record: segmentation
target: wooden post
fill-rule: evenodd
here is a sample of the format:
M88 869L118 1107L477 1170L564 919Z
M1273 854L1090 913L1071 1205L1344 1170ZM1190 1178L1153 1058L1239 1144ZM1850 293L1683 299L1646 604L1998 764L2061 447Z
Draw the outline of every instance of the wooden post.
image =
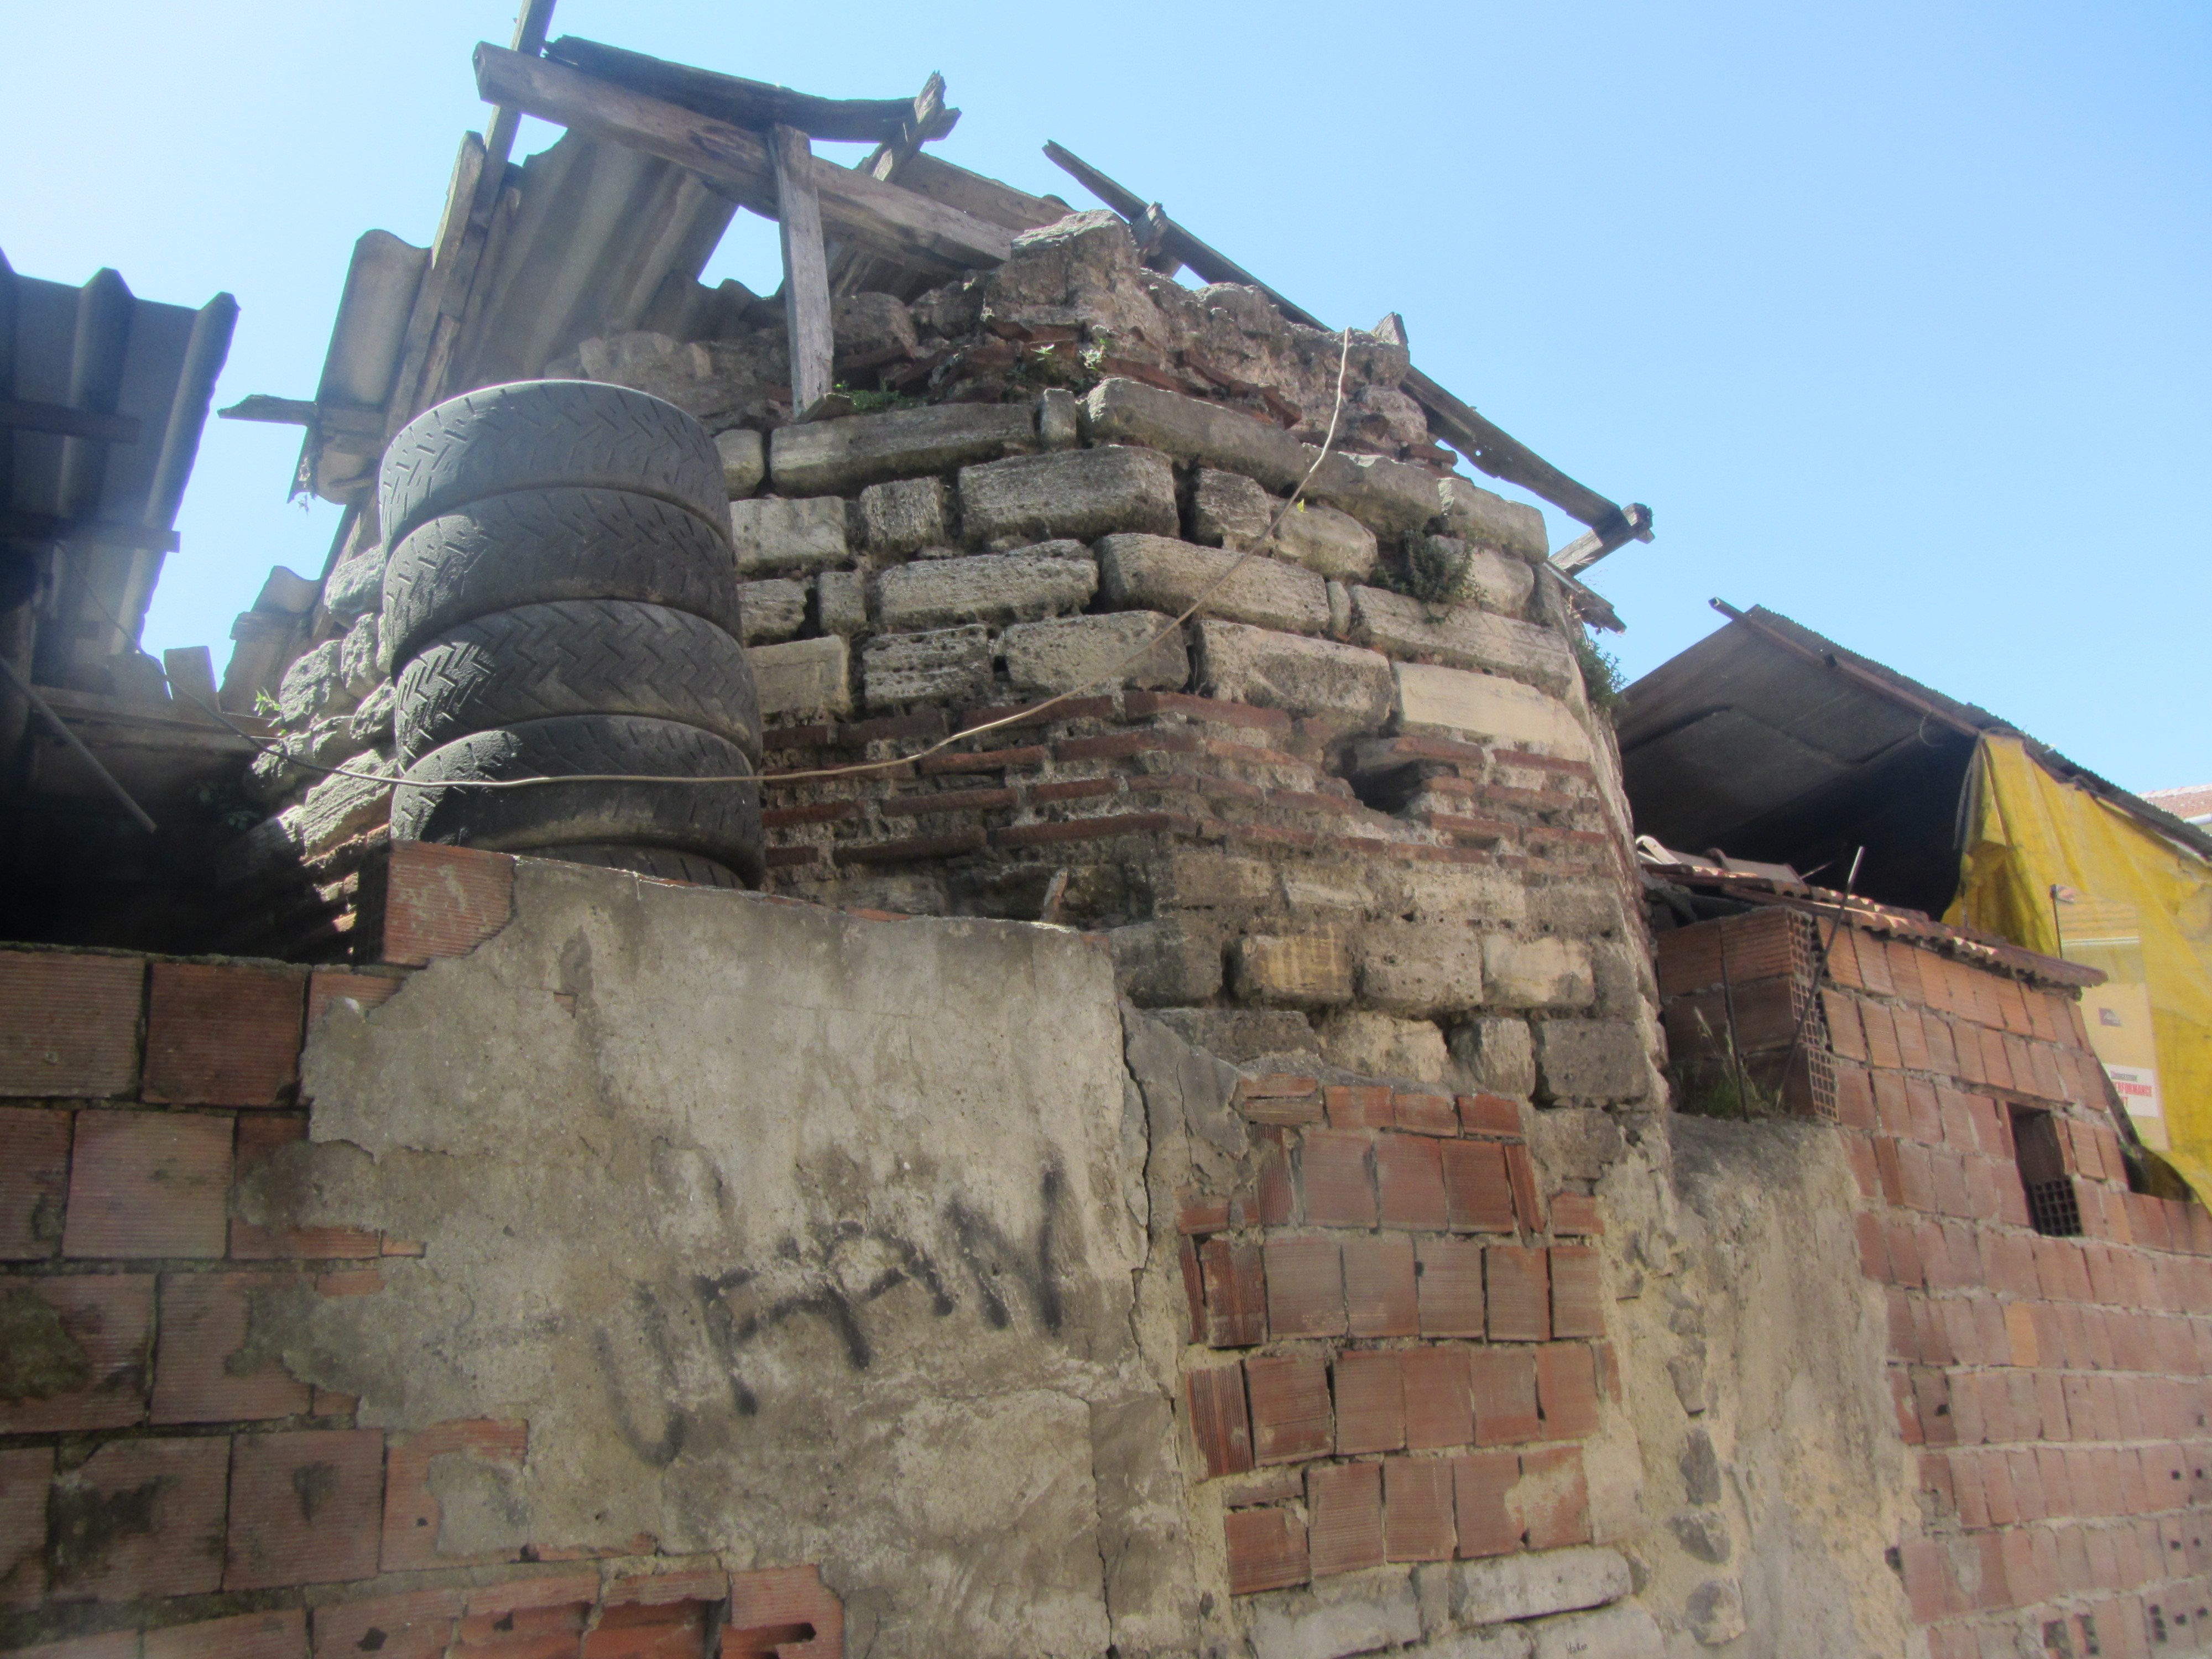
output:
M801 417L830 392L834 345L826 252L809 139L802 131L780 125L769 128L769 147L776 182L793 415Z

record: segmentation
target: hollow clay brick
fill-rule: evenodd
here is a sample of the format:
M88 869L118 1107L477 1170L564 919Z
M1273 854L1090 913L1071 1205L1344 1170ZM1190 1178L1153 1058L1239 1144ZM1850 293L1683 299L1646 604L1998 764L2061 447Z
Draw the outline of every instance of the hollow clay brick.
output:
M88 1109L77 1113L63 1254L70 1258L216 1257L223 1254L233 1138L232 1120L228 1115Z
M9 1011L0 1031L0 1097L106 1098L129 1093L137 1081L138 1027L146 972L144 962L134 957L54 951L0 951L0 1006Z
M371 1577L378 1571L378 1528L384 1490L384 1444L380 1430L301 1430L238 1437L234 1455L223 1588L235 1591Z
M263 1107L279 1103L297 1081L307 975L299 969L237 963L156 963L151 968L143 1097L148 1101L195 1105Z

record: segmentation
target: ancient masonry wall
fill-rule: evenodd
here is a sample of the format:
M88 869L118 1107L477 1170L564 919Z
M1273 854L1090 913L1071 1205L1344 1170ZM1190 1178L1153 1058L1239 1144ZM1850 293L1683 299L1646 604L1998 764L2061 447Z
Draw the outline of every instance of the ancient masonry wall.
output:
M2130 1190L2103 1073L2087 1042L2079 1003L2064 989L2002 970L1990 954L1923 927L1918 939L1854 926L1838 932L1809 1029L1832 1082L1832 1131L1856 1180L1858 1262L1887 1298L1891 1388L1899 1436L1917 1452L1922 1525L1896 1547L1911 1613L1939 1659L2002 1652L2129 1655L2202 1647L2212 1603L2212 1221L2203 1208ZM1723 1065L1714 1041L1733 1002L1741 1048L1775 1068L1811 979L1814 922L1789 909L1771 908L1659 935L1659 978L1677 1064ZM1792 1088L1811 1094L1802 1065Z

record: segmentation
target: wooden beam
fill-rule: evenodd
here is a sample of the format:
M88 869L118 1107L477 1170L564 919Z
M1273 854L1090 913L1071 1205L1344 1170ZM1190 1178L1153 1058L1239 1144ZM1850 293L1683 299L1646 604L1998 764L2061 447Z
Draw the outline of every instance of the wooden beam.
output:
M1593 529L1551 556L1551 563L1564 574L1577 574L1641 533L1642 539L1650 539L1650 509L1638 502L1621 508L1620 522L1604 532Z
M0 539L71 544L91 544L159 552L173 551L180 544L178 532L122 522L80 518L73 519L38 513L0 510Z
M751 131L593 78L566 66L479 44L475 55L479 93L487 100L686 167L720 192L766 216L776 216L774 168L764 141ZM904 263L951 274L997 265L1012 254L1012 233L980 218L861 173L809 158L823 224L843 239Z
M812 158L807 134L795 127L777 125L768 134L775 173L793 415L802 416L830 392L834 345L827 261L819 201L812 177Z
M1401 384L1428 415L1432 428L1480 470L1528 490L1601 532L1609 533L1628 524L1620 507L1553 467L1415 368ZM1044 154L1127 221L1143 227L1139 234L1163 256L1171 256L1209 283L1230 283L1256 288L1291 320L1328 331L1328 325L1194 235L1158 209L1059 145L1048 142ZM1630 525L1621 538L1650 539L1649 508L1642 529Z
M135 445L140 439L142 424L137 417L77 409L64 405L0 396L0 428L33 431L122 445Z
M898 137L879 143L856 167L883 183L896 183L920 151L924 133L944 111L942 75L933 72L914 100L912 118ZM897 275L897 269L855 248L838 246L829 249L830 290L834 296L854 293L882 281L884 274Z
M289 399L265 394L252 394L233 405L217 411L219 418L246 422L314 427L325 439L381 438L384 429L384 413L374 410L317 404L310 400Z
M834 100L683 64L574 37L563 37L546 49L545 57L603 81L720 121L757 131L784 125L823 142L893 143L911 131L917 143L942 137L952 131L961 112L942 105L942 76L932 76L939 94L933 110L917 127L915 102L906 100Z

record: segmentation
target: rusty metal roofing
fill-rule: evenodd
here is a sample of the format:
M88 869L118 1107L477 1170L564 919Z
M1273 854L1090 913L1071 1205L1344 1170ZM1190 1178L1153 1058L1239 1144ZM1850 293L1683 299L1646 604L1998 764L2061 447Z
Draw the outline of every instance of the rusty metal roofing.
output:
M112 690L112 661L137 641L163 556L178 544L173 526L238 313L233 296L221 293L198 309L137 299L117 271L104 269L80 287L17 275L0 256L0 610L35 591L37 639L30 667L34 682L101 694Z

